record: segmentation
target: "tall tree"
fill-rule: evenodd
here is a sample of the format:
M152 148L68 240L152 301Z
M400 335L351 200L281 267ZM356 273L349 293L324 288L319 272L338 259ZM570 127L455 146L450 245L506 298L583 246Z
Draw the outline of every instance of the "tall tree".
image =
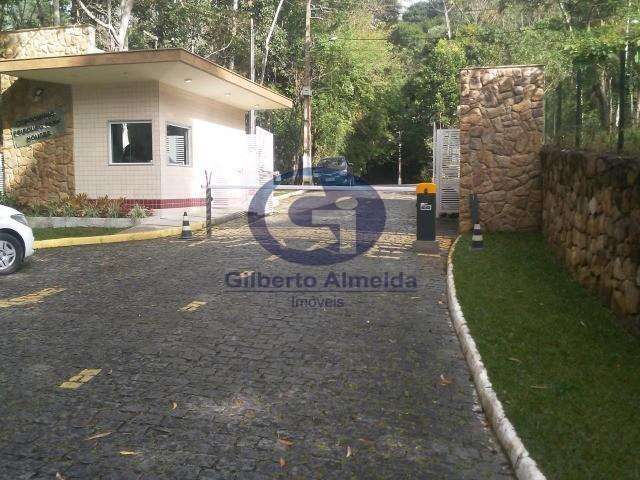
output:
M94 11L87 7L82 0L76 0L83 11L85 15L99 26L104 28L113 41L114 46L114 50L123 51L129 48L128 43L129 29L131 21L134 4L134 0L121 0L119 8L115 13L117 21L114 26L112 19L113 12L111 8L108 9L108 19L100 18L100 14L95 12L103 6L101 1L95 7L96 11ZM101 15L104 17L104 13Z
M58 0L52 0L52 10L53 24L57 26L61 25L60 8L60 1Z

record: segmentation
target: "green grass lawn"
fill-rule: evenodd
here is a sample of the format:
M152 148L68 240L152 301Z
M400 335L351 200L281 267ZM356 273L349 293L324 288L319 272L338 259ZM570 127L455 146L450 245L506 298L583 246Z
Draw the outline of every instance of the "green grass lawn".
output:
M485 234L485 251L469 252L470 239L466 235L458 244L453 261L457 293L472 334L477 343L495 389L518 433L548 479L603 480L640 479L640 340L624 332L615 322L614 316L599 300L574 281L553 255L540 234Z
M110 235L122 232L124 230L120 228L85 227L74 227L70 228L55 228L33 229L35 240L43 240L74 237L84 237L106 235Z

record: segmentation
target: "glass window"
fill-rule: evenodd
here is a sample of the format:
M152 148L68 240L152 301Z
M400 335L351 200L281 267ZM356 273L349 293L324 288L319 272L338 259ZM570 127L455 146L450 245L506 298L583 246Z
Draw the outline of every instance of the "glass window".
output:
M168 124L166 131L166 151L169 164L176 165L189 165L189 129L187 128Z
M151 122L124 122L116 123L114 122L110 124L111 148L111 162L115 164L151 163L153 158L152 149L152 129Z
M336 170L334 171L344 170L348 168L346 160L344 157L331 157L329 158L325 158L320 161L319 166L321 168L329 170Z

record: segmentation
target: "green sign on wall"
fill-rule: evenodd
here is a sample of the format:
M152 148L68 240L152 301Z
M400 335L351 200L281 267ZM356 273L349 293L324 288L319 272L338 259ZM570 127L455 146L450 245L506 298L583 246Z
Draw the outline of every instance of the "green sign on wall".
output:
M64 111L60 109L56 109L33 115L29 117L16 120L11 128L15 147L22 147L55 137L63 134L65 130L64 119Z

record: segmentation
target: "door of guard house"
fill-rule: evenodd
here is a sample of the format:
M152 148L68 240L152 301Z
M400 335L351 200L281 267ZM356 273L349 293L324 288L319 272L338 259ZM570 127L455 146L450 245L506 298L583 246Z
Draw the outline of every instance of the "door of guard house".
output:
M448 214L457 214L459 211L460 193L460 133L458 129L434 129L434 139L433 180L437 187L437 215Z

